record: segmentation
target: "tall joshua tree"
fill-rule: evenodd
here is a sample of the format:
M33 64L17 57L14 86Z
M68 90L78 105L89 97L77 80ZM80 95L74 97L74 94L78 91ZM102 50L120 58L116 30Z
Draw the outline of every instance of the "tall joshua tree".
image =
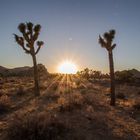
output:
M41 27L42 26L38 24L36 25L32 24L34 23L29 22L27 23L20 23L18 27L19 31L20 31L22 36L17 36L19 35L14 34L15 40L19 46L23 47L22 48L25 52L26 53L31 55L33 60L34 72L34 83L35 95L38 96L40 95L40 93L38 79L38 72L37 67L36 54L37 54L44 43L43 41L37 41L38 37L40 33ZM35 44L36 42L37 49L35 49Z
M106 48L106 49L108 52L109 60L110 72L111 88L110 87L111 93L111 98L110 105L115 106L115 82L114 69L113 54L112 50L113 52L113 50L116 46L116 44L113 44L113 40L115 36L115 30L110 30L109 32L105 32L103 35L103 36L102 38L99 34L99 45L100 43L101 47Z

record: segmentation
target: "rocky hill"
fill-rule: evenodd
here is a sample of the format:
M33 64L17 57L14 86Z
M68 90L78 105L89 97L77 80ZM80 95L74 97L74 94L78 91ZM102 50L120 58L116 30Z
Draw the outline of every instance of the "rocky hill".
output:
M0 76L33 76L33 67L26 66L22 67L13 68L11 69L0 66ZM43 64L38 64L38 68L39 74L48 74L48 72L46 68Z

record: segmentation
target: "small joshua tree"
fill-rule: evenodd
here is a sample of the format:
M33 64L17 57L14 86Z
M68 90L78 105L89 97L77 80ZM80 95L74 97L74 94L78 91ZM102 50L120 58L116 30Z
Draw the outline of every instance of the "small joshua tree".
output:
M101 46L102 47L107 49L109 58L110 71L111 85L111 100L110 105L115 106L115 82L114 69L113 54L112 50L116 47L116 44L113 44L113 40L115 36L115 30L110 30L109 32L105 32L103 36L104 37L99 36L99 43Z
M40 95L40 93L38 79L38 71L37 67L36 54L37 54L44 43L43 41L37 41L41 28L41 25L37 24L37 25L32 24L34 23L29 22L27 23L20 23L18 27L19 31L21 32L22 36L17 36L19 35L14 34L15 40L17 43L17 44L21 46L25 52L26 53L31 55L33 60L34 72L34 80L35 88L34 86L35 91L35 95L38 96ZM35 44L35 42L38 48L36 50L35 47L34 48Z

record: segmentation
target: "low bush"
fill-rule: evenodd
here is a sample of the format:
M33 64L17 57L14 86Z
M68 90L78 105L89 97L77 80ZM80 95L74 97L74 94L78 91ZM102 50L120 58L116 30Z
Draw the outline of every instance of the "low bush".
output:
M78 89L86 89L86 86L83 84L79 84L81 85L77 86Z
M120 92L118 93L117 93L116 97L119 99L125 99L127 97L123 94L125 93Z
M71 94L72 90L70 88L66 88L64 91L64 94Z
M0 79L0 85L3 85L4 83L4 81L1 77Z
M134 109L136 110L140 110L140 101L136 101L133 106Z
M55 83L51 86L51 89L55 91L59 88L58 87L59 83L57 82Z
M2 95L0 98L0 114L1 114L8 111L10 109L11 103L10 98L6 95Z
M79 86L81 82L80 80L76 80L75 83L78 87Z
M140 95L140 91L139 90L137 94Z
M53 91L50 91L46 94L45 99L54 101L58 99L59 98L59 94L54 93Z
M68 98L64 97L60 97L58 100L59 108L61 112L70 111L72 111L76 109L80 109L82 107L84 100L81 94L71 94Z
M62 121L56 117L50 115L50 117L46 112L44 113L37 114L23 115L19 115L15 117L14 118L13 122L10 125L7 132L7 140L63 140L67 139L65 138L69 130L69 127Z
M46 90L47 89L47 85L43 83L42 82L39 86L40 90Z
M81 89L80 93L82 94L86 94L87 93L87 89Z
M84 104L87 105L93 105L94 101L94 99L90 97L93 97L91 96L86 94L84 97Z
M19 96L23 96L25 93L25 91L23 87L21 86L20 86L17 91L16 94Z
M16 80L14 79L10 79L9 82L12 83L16 82Z

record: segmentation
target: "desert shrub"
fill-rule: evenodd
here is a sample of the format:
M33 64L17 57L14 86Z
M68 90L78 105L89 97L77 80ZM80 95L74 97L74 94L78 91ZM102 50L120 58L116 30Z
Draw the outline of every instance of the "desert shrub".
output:
M94 94L94 92L90 92L90 93L83 95L83 97L84 101L83 101L85 105L93 106L98 109L100 105L101 107L102 105L100 104L104 103L101 101L102 96L98 94ZM96 93L96 92L95 91L95 93Z
M93 98L90 97L92 96L85 94L84 98L83 96L84 100L84 102L83 100L84 104L88 105L92 105L94 102Z
M91 84L87 84L87 88L89 89L93 89L93 85Z
M133 106L134 109L136 110L140 110L140 101L138 100L136 101L135 102Z
M57 90L59 84L57 82L55 83L51 86L51 89L55 91L56 90Z
M69 88L66 88L64 91L64 94L69 94L73 91Z
M25 95L25 91L23 87L21 86L20 86L17 91L16 94L19 96L21 96Z
M133 73L129 70L125 70L123 71L116 71L115 73L115 77L116 81L121 82L134 82Z
M63 91L58 92L61 94L63 94Z
M16 80L14 79L10 79L9 82L12 83L16 82Z
M67 139L65 137L69 130L69 127L62 121L56 117L50 115L50 116L46 113L41 113L39 114L35 114L29 115L29 114L25 116L26 115L21 115L15 116L13 121L10 125L7 134L7 139L10 140L63 140Z
M137 94L140 95L140 91L139 90Z
M64 97L61 97L58 99L59 109L61 112L70 111L72 111L76 109L80 109L82 107L84 99L83 98L81 94L71 94L68 98Z
M59 98L59 94L54 93L53 91L50 91L46 94L45 99L50 100L57 100Z
M81 89L80 93L82 94L86 94L87 93L87 89Z
M2 95L0 98L0 114L1 114L8 111L10 109L11 103L10 98L6 95Z
M81 106L83 103L83 96L81 94L75 93L77 94L72 94L69 98L69 103L74 105L77 106Z
M4 83L4 81L1 77L0 79L0 85L3 85Z
M4 94L1 90L0 92L0 97Z
M47 85L46 85L43 83L42 82L39 86L40 90L44 90L47 89Z
M78 78L76 81L75 79L75 83L78 87L79 86L81 82Z
M94 80L92 79L87 80L91 83L94 83Z
M116 97L119 99L125 99L126 97L124 93L120 92L118 93L117 93Z
M61 106L63 106L67 104L68 104L68 99L67 101L65 97L60 97L58 100L58 104Z
M83 84L81 84L76 88L81 89L86 89L86 86Z

